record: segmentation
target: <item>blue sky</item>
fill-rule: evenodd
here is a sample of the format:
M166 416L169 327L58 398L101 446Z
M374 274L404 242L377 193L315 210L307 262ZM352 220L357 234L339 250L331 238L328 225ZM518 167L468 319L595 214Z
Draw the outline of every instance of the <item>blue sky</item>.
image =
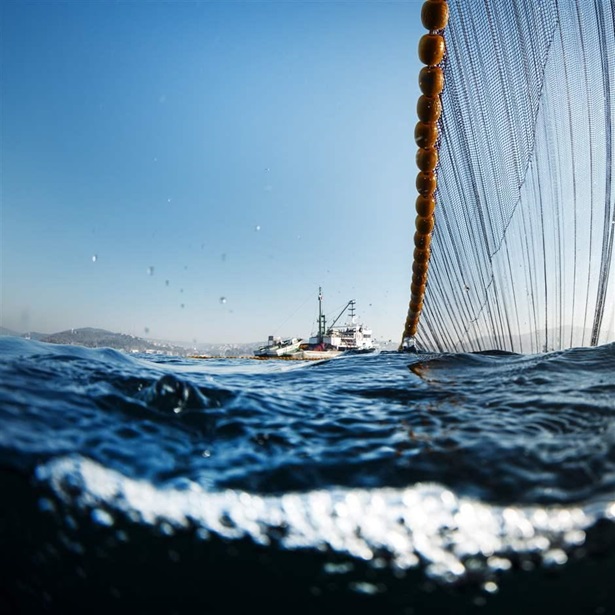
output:
M2 326L21 331L53 332L74 327L91 326L153 338L205 342L246 342L264 340L270 334L306 337L316 325L318 287L322 285L326 313L337 314L349 299L357 299L358 314L380 340L400 339L409 299L416 173L413 133L420 64L417 58L421 2L9 2L1 5L2 137Z

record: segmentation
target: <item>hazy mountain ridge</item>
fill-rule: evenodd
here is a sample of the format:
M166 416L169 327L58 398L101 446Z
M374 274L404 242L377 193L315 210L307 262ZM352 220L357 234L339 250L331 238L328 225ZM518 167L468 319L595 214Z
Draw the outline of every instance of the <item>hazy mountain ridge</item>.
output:
M266 342L242 343L185 343L174 341L154 340L142 338L128 334L112 332L107 330L91 327L72 329L50 334L35 332L22 333L0 326L0 336L6 336L21 337L47 343L73 345L95 348L111 348L129 353L160 354L179 356L253 356L254 349L262 346Z
M0 331L0 335L5 335L27 338L47 343L73 345L95 348L110 348L130 353L163 354L185 356L192 352L186 347L169 343L150 340L127 334L113 332L102 329L88 327L68 330L50 334L45 334L33 332L23 333L16 332L2 327Z
M103 329L91 328L79 328L52 334L41 340L48 343L77 345L94 348L106 347L131 353L150 353L176 355L182 356L188 354L187 348L163 342L154 341L127 334L111 332Z

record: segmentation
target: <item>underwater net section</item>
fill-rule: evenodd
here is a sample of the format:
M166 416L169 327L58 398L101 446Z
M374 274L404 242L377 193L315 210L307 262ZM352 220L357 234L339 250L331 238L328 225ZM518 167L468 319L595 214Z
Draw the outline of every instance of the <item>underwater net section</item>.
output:
M415 342L420 349L441 351L471 351L497 349L528 353L607 343L614 340L615 302L613 243L615 232L615 191L613 186L615 97L615 0L449 0L449 20L445 30L444 89L441 95L442 113L439 125L436 206L428 279Z

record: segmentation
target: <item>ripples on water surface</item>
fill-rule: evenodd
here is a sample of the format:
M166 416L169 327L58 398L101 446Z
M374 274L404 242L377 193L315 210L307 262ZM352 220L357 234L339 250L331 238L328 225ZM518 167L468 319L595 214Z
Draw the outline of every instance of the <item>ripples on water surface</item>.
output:
M12 613L67 612L235 613L371 612L396 613L615 613L615 345L532 356L505 354L412 355L393 353L343 356L326 362L156 359L129 356L110 350L51 345L13 338L0 338L0 402L1 556L0 611Z

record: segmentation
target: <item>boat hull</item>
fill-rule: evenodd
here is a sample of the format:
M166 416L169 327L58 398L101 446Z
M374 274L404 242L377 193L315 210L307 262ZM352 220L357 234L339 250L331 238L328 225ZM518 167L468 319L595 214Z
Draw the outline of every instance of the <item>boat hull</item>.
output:
M318 360L332 358L343 354L343 351L337 350L302 350L296 353L295 353L298 359L309 360Z
M299 350L295 352L286 354L258 354L253 358L260 359L301 360L324 360L336 357L345 353L344 351L334 350Z
M294 354L300 349L301 340L296 340L291 343L289 342L282 344L272 344L255 351L255 356L262 358L271 358L282 357Z

